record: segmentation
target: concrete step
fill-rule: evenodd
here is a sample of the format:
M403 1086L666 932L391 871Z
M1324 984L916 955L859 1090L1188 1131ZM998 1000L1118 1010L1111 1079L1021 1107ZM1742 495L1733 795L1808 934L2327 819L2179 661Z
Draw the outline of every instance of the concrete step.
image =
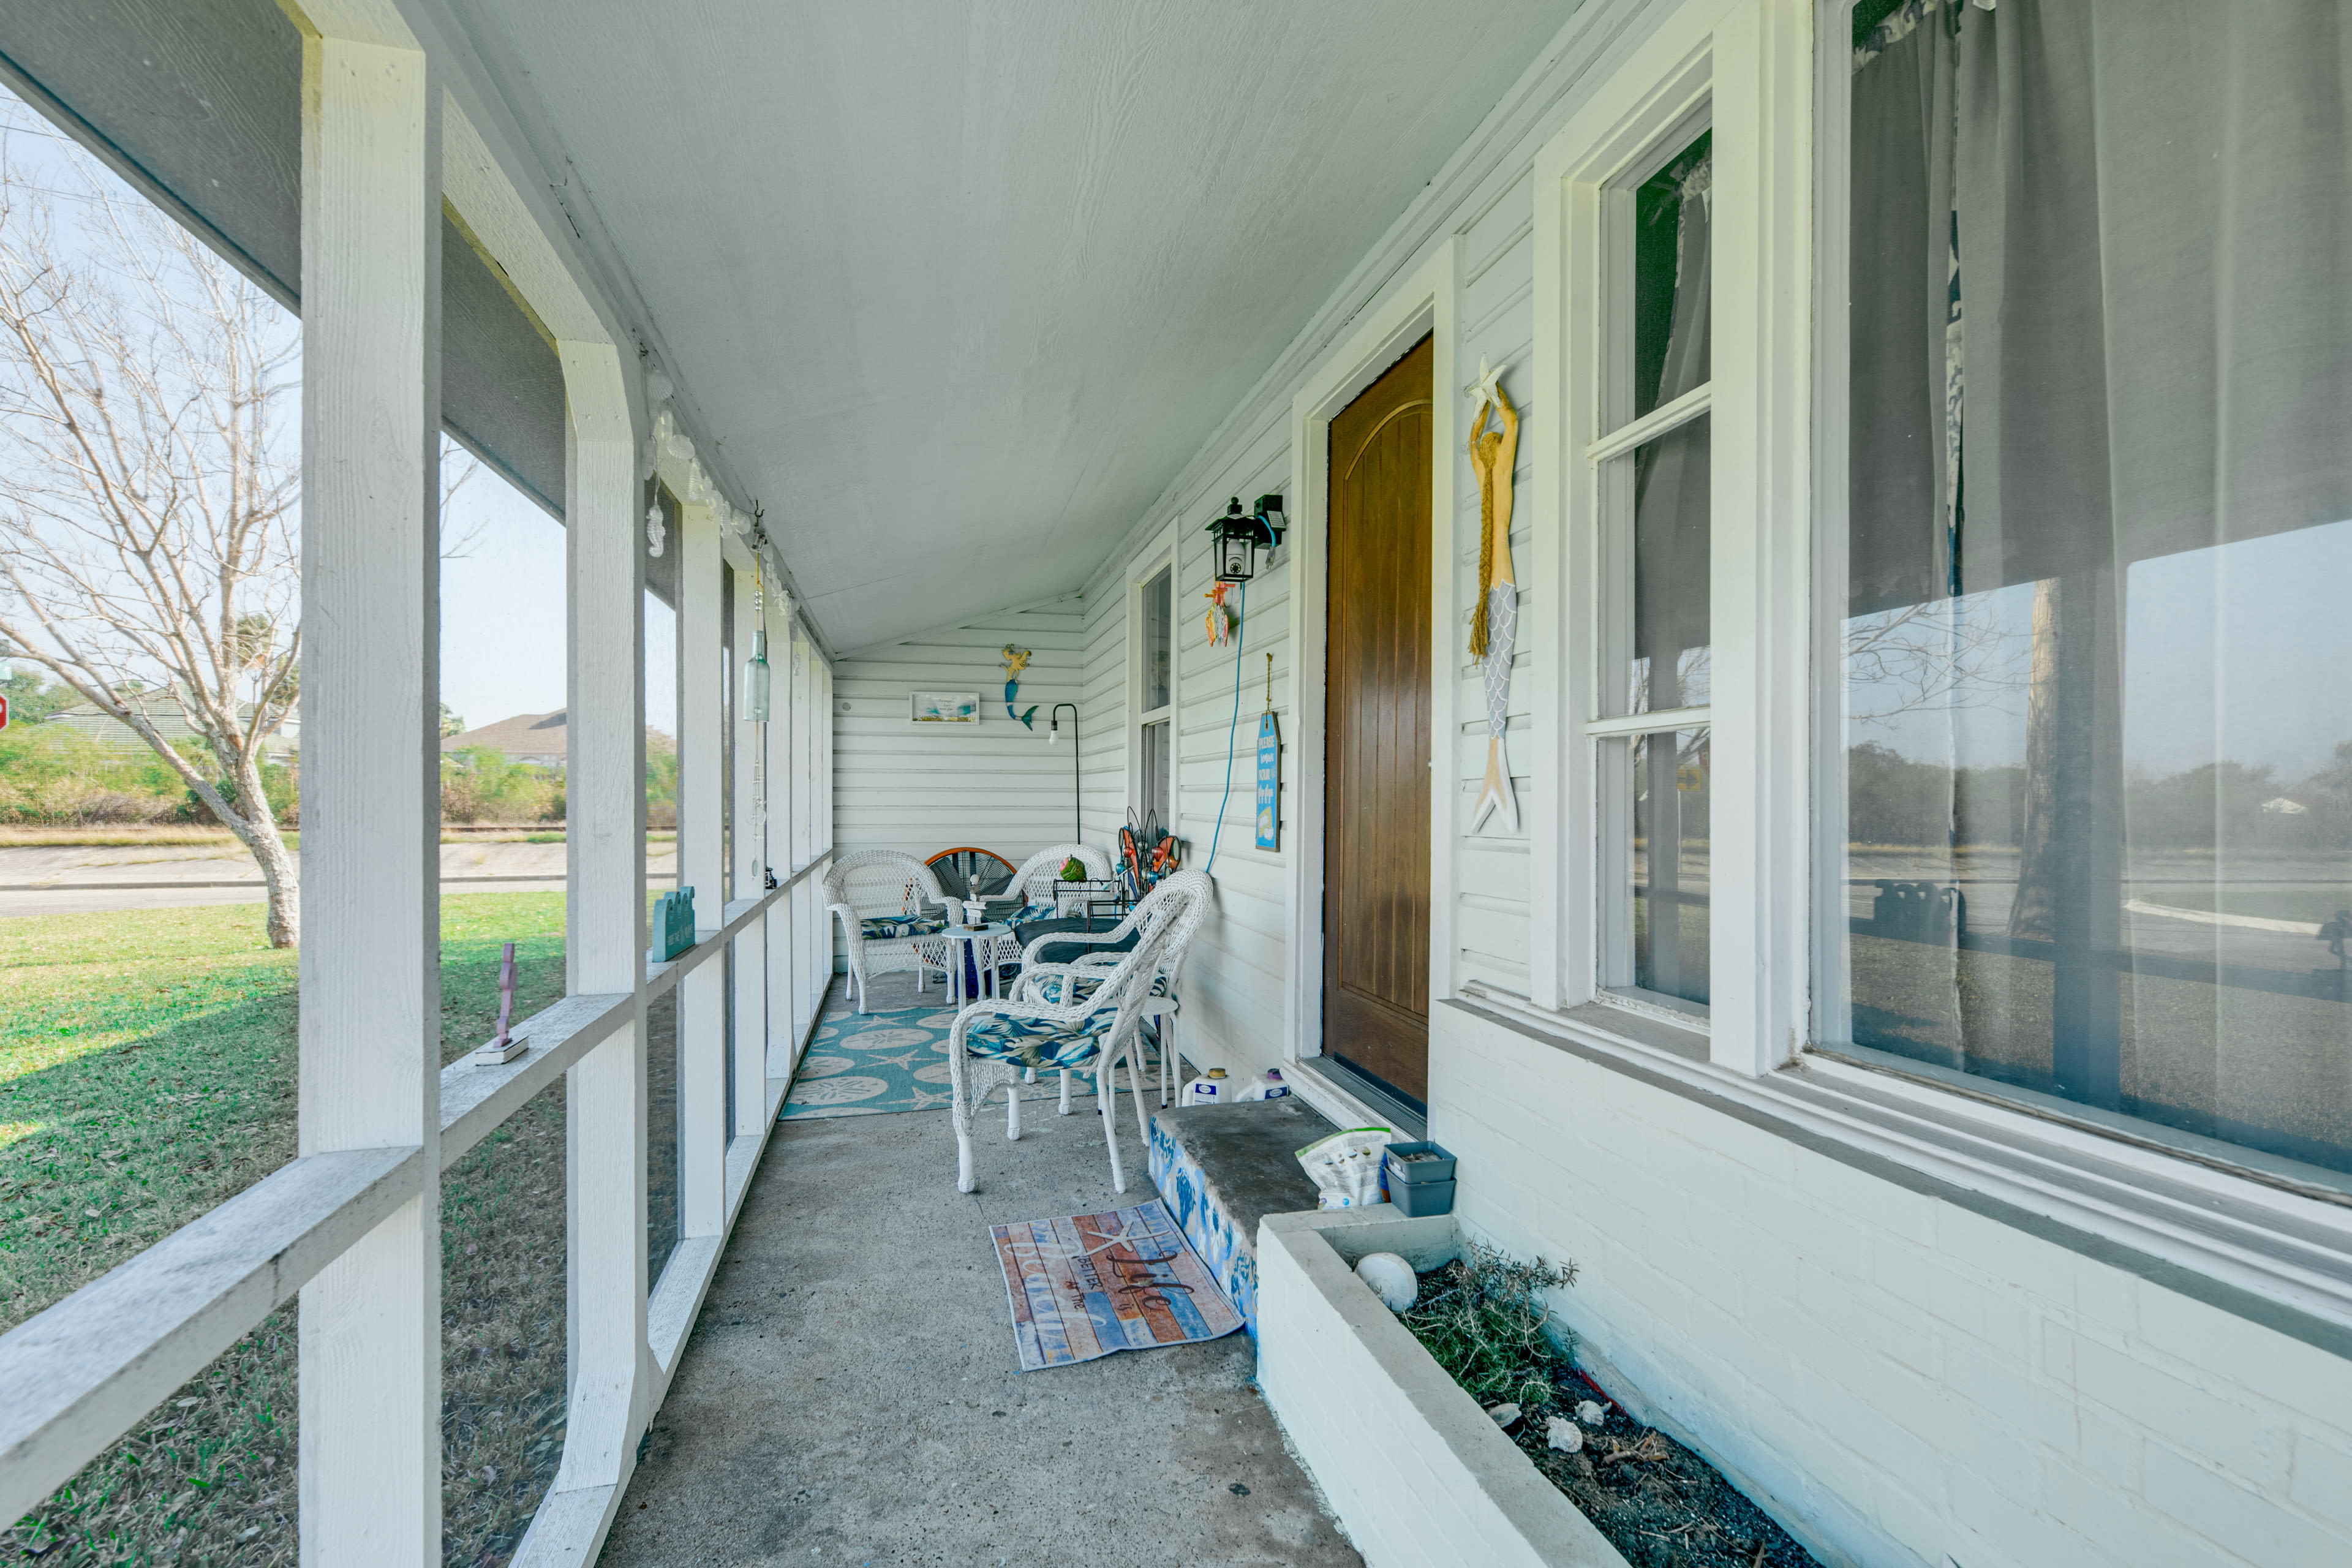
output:
M1149 1170L1153 1182L1189 1241L1244 1315L1254 1339L1256 1332L1256 1237L1259 1221L1266 1215L1315 1209L1318 1191L1297 1162L1297 1151L1339 1130L1295 1095L1272 1100L1161 1110L1152 1119Z

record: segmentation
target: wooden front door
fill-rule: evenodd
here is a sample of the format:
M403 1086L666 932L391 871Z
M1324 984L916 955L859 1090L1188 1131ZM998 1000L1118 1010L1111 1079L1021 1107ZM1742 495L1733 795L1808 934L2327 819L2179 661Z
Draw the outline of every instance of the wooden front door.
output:
M1323 1015L1324 1049L1420 1101L1426 1101L1431 804L1432 345L1425 338L1335 418L1329 429Z

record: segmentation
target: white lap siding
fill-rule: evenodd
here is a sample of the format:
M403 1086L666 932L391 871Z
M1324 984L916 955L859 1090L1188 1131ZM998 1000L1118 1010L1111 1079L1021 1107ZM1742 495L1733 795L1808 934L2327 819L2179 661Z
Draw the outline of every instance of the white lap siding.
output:
M1084 624L1080 601L1072 595L1036 605L992 612L845 655L836 663L832 705L838 845L845 851L892 847L924 857L961 845L987 848L1018 864L1035 850L1067 840L1072 829L1072 763L1066 727L1060 745L1048 744L1048 721L1054 703L1078 700ZM917 725L909 720L909 693L916 691L978 691L982 700L979 725ZM1031 649L1032 658L1021 677L1016 706L1036 710L1031 729L1006 714L1002 649L1008 644Z
M1523 160L1505 178L1490 182L1484 206L1467 202L1458 225L1456 383L1467 383L1481 361L1507 368L1501 382L1521 417L1511 548L1518 587L1519 626L1508 704L1506 750L1521 826L1510 830L1496 812L1473 835L1466 833L1485 776L1488 731L1483 667L1468 654L1470 609L1477 603L1482 513L1476 481L1464 448L1449 455L1454 505L1452 605L1437 668L1454 686L1453 723L1443 758L1451 773L1453 854L1452 976L1433 977L1433 1000L1471 980L1486 980L1523 994L1529 989L1528 816L1533 805L1528 751L1535 626L1559 611L1536 572L1528 499L1534 481L1529 362L1532 352L1532 174ZM1466 432L1474 412L1459 385L1439 392L1461 399L1459 428Z

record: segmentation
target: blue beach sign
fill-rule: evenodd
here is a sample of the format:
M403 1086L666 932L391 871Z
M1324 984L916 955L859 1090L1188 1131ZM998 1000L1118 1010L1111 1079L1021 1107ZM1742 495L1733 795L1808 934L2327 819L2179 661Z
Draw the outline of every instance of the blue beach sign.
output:
M1276 714L1269 710L1262 716L1258 739L1255 846L1270 850L1278 848L1279 742Z

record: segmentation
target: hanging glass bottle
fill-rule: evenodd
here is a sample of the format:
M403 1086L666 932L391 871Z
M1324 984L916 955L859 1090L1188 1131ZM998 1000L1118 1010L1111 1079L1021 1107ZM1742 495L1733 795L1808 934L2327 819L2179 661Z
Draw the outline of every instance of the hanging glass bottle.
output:
M765 656L766 635L764 630L754 630L752 637L752 650L746 668L746 716L753 722L764 722L770 719L770 668Z

